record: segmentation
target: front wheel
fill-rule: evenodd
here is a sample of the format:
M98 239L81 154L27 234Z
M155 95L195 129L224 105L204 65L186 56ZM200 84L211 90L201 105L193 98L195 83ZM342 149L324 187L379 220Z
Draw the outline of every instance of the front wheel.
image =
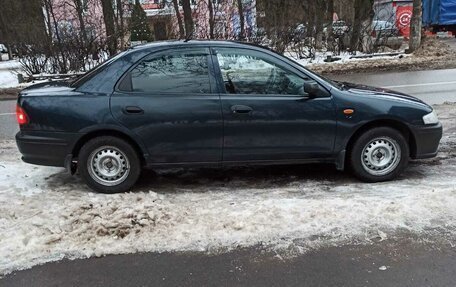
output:
M78 168L81 176L89 187L97 192L106 193L117 193L129 191L137 181L140 175L141 169L140 160L136 151L129 143L122 139L116 137L104 136L89 140L80 150Z
M408 163L409 157L409 147L407 141L401 133L393 128L385 127L380 127L369 130L360 136L355 142L350 153L350 163L355 176L364 181L369 182L379 182L391 180L395 178L404 170Z

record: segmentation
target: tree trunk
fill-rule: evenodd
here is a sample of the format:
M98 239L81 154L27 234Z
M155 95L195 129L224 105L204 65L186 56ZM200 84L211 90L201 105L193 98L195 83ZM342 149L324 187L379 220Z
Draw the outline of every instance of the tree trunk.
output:
M48 1L44 1L44 7L46 15L46 23L48 30L47 32L48 34L49 39L52 41L53 33L51 21L51 17L50 12L49 2Z
M8 58L9 60L13 60L12 48L11 44L7 43L6 45L8 52Z
M184 15L184 19L186 35L186 38L190 38L193 36L194 30L194 24L192 16L192 10L190 0L182 0L182 3Z
M209 19L209 35L210 39L214 39L214 27L215 21L214 16L214 12L212 0L206 0L208 1Z
M84 9L83 4L81 0L74 0L74 4L75 6L78 19L80 27L80 29L83 45L84 47L88 42L87 31L85 25L84 19L83 17Z
M57 41L57 45L60 53L60 57L58 57L60 61L59 66L60 73L66 73L68 72L66 63L67 61L65 53L63 52L62 43L59 30L58 25L55 14L53 8L51 0L46 0L48 4L50 16L52 18L52 22L55 30L55 33Z
M321 50L323 47L323 23L325 15L324 13L325 11L325 3L327 1L323 1L319 0L320 1L315 1L316 3L314 4L316 9L315 14L316 18L315 25L315 37L316 37L315 41L315 46L317 50Z
M334 6L334 0L329 0L328 3L328 9L326 18L329 23L329 27L328 25L327 30L326 40L328 44L328 49L338 54L335 50L336 50L335 47L333 30L334 14L335 11Z
M239 39L242 40L246 39L245 38L245 26L244 11L243 7L242 0L237 0L238 11L239 15L240 31Z
M116 0L117 12L118 17L117 21L118 25L118 37L120 37L120 41L121 49L124 49L125 47L125 41L124 37L125 37L124 18L124 10L123 1L121 0Z
M422 19L422 0L414 0L413 3L413 13L411 21L411 31L409 44L409 48L406 53L412 53L416 51L421 45L421 41Z
M372 24L365 27L366 23L372 22L373 14L373 6L374 0L355 0L354 8L355 12L353 24L353 28L350 41L350 47L353 52L358 50L362 50L364 45L363 40L367 39L367 33L370 37L370 31Z
M173 4L175 11L178 24L179 29L179 33L180 39L184 39L185 37L185 30L181 15L180 11L179 6L178 0L173 0Z
M101 0L104 21L106 29L106 33L108 49L110 55L112 56L116 54L117 50L117 40L115 36L115 35L114 12L112 2L112 0Z

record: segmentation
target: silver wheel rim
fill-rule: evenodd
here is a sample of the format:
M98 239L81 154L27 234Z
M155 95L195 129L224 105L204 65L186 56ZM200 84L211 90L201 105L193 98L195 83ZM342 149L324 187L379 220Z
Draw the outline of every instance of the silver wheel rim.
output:
M397 142L390 138L386 137L377 138L372 140L365 146L361 155L361 160L364 170L370 174L376 176L383 176L388 174L395 170L398 165L399 165L401 157L401 150Z
M125 181L129 174L130 170L130 164L128 159L124 153L117 148L112 146L104 146L95 150L90 154L87 166L90 176L98 183L105 186L115 186L120 184Z

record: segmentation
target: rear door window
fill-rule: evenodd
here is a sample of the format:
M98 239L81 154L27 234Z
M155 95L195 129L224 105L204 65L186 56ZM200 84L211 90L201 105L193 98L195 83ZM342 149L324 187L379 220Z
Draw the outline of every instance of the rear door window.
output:
M162 54L158 56L153 56L143 60L129 73L119 86L120 90L127 91L157 94L168 93L190 93L203 94L211 92L208 63L208 54L201 52L176 52L178 53Z

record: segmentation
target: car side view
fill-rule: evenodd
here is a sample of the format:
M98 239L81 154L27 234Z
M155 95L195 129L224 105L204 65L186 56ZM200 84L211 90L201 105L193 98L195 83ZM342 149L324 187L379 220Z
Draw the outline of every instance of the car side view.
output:
M334 163L339 170L350 169L361 181L374 182L392 180L402 172L410 159L430 158L436 156L442 133L442 127L432 107L413 97L388 90L331 81L313 73L291 60L265 48L234 42L208 41L176 41L154 43L132 48L114 57L72 83L61 82L40 84L27 88L20 93L17 105L17 117L21 130L16 136L17 144L25 162L33 164L65 167L74 174L76 170L92 190L107 193L124 192L130 190L139 178L142 168L151 168L275 164Z

